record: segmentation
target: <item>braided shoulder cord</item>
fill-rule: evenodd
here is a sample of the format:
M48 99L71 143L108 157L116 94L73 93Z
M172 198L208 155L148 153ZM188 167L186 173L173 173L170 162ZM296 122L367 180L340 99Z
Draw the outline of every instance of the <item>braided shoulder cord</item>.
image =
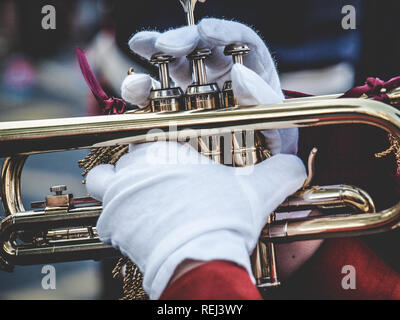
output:
M393 134L388 134L389 144L390 142L390 147L386 150L382 152L378 153L375 154L375 157L378 158L382 158L387 156L391 154L392 153L394 153L396 159L397 167L397 173L400 174L400 144L399 140L392 135Z

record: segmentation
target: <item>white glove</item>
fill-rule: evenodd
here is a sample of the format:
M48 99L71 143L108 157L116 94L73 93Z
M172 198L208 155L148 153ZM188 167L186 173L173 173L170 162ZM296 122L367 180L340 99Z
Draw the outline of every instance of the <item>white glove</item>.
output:
M233 262L245 268L252 275L249 256L252 252L269 214L291 194L300 188L306 177L304 166L300 159L292 155L277 155L251 168L234 168L217 164L201 155L191 147L171 142L157 142L135 146L117 162L116 166L101 165L89 171L86 184L89 193L95 198L103 201L103 212L98 221L97 227L101 241L112 245L137 264L144 275L144 288L152 299L157 299L166 287L177 266L187 259L203 261L224 260Z
M170 75L175 84L185 90L192 81L192 76L189 63L186 56L197 47L206 47L212 49L212 54L206 61L208 82L216 82L221 89L225 81L232 80L233 91L240 105L272 104L281 102L284 98L281 88L279 79L274 62L265 44L255 31L243 24L237 22L212 18L202 19L198 25L187 26L161 33L153 31L145 31L137 33L129 40L130 49L148 60L154 53L161 52L173 55L177 61L170 63ZM159 88L160 84L148 75L142 74L134 74L126 77L121 88L123 99L133 104L143 107L149 104L149 94L152 87ZM285 153L297 154L298 130L294 129L274 130L263 131L268 146L272 154ZM240 65L233 66L232 57L224 55L223 51L226 45L237 42L246 43L251 49L250 53L243 57L245 67Z
M303 164L297 157L289 155L277 155L251 168L233 168L215 164L189 147L173 143L160 142L137 146L127 155L120 159L115 167L108 165L98 166L88 173L86 187L93 197L103 201L104 209L97 226L101 240L111 244L133 260L144 273L144 288L154 300L159 297L179 264L188 259L204 261L217 260L228 260L246 268L251 276L249 256L253 251L261 230L271 212L288 196L300 188L306 176ZM213 54L207 61L209 82L217 82L221 87L226 80L232 79L234 92L241 105L250 105L280 102L283 97L275 67L267 48L255 32L248 27L235 22L213 19L204 19L199 25L172 30L162 34L155 32L140 32L131 39L130 44L132 50L147 58L159 51L171 54L178 58L170 67L171 75L176 84L184 89L191 81L191 74L186 56L197 46L212 48ZM144 106L148 103L150 88L160 86L155 80L144 74L135 74L127 77L122 85L122 97L131 103ZM273 153L297 153L297 130L271 130L266 133L272 143ZM234 42L246 42L252 50L250 54L244 57L244 63L252 69L239 65L232 66L231 58L223 55L224 45Z

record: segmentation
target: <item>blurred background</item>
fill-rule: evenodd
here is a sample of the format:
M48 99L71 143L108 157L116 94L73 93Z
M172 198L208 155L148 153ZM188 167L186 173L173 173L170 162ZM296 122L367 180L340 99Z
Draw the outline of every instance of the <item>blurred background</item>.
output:
M0 121L70 117L101 114L80 73L74 49L79 46L86 51L89 62L105 89L110 95L119 97L120 85L129 67L134 66L137 72L155 72L152 67L129 51L127 43L131 35L143 29L155 29L160 31L184 25L185 17L178 1L88 0L0 0ZM356 84L362 84L367 76L375 76L386 80L400 74L400 42L398 38L400 3L394 0L339 0L265 1L207 0L205 4L197 4L196 18L210 16L238 20L254 27L265 40L276 61L281 78L283 88L315 94L343 93ZM57 290L42 290L42 266L16 267L12 274L0 272L0 299L114 299L119 297L121 292L120 284L111 278L110 271L115 261L98 262L87 261L55 264L57 275ZM30 157L23 173L23 191L25 206L29 208L30 201L43 200L51 185L65 184L74 195L86 195L77 162L85 156L86 151L76 151ZM398 238L398 233L369 239L372 245L395 269L400 270L399 258L393 258L388 249L389 243ZM42 8L46 5L53 5L56 10L56 28L47 30L42 29ZM345 16L341 8L351 4L356 10L356 29L344 30L341 21Z

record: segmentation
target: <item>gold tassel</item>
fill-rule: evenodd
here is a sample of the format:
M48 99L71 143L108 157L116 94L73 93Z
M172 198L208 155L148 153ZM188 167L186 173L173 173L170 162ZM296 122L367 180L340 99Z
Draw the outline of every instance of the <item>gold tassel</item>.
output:
M119 260L112 272L113 278L117 278L123 276L123 269L125 265L125 274L123 277L123 290L124 296L119 300L148 300L149 298L143 288L142 284L143 280L143 276L139 269L130 259L124 257L119 259Z
M392 153L394 153L396 159L397 167L397 173L400 174L400 145L399 140L395 138L392 134L388 134L389 144L390 142L390 147L386 150L382 152L378 153L375 154L375 157L378 158L382 158L387 156L391 154Z

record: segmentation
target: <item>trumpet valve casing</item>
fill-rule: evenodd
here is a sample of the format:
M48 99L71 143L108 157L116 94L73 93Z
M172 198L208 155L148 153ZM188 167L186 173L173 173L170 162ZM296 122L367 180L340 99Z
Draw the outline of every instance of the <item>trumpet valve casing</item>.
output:
M234 96L232 86L232 81L229 80L224 83L222 90L222 95L223 105L226 107L233 106L237 106L238 104Z
M187 110L210 110L219 109L221 105L220 98L220 92L217 83L212 83L210 84L202 84L204 85L197 84L193 84L188 87L186 93L186 104Z
M175 87L176 88L160 89L155 89L151 91L150 96L150 104L152 112L173 112L180 111L184 110L183 96L183 92L181 88Z

